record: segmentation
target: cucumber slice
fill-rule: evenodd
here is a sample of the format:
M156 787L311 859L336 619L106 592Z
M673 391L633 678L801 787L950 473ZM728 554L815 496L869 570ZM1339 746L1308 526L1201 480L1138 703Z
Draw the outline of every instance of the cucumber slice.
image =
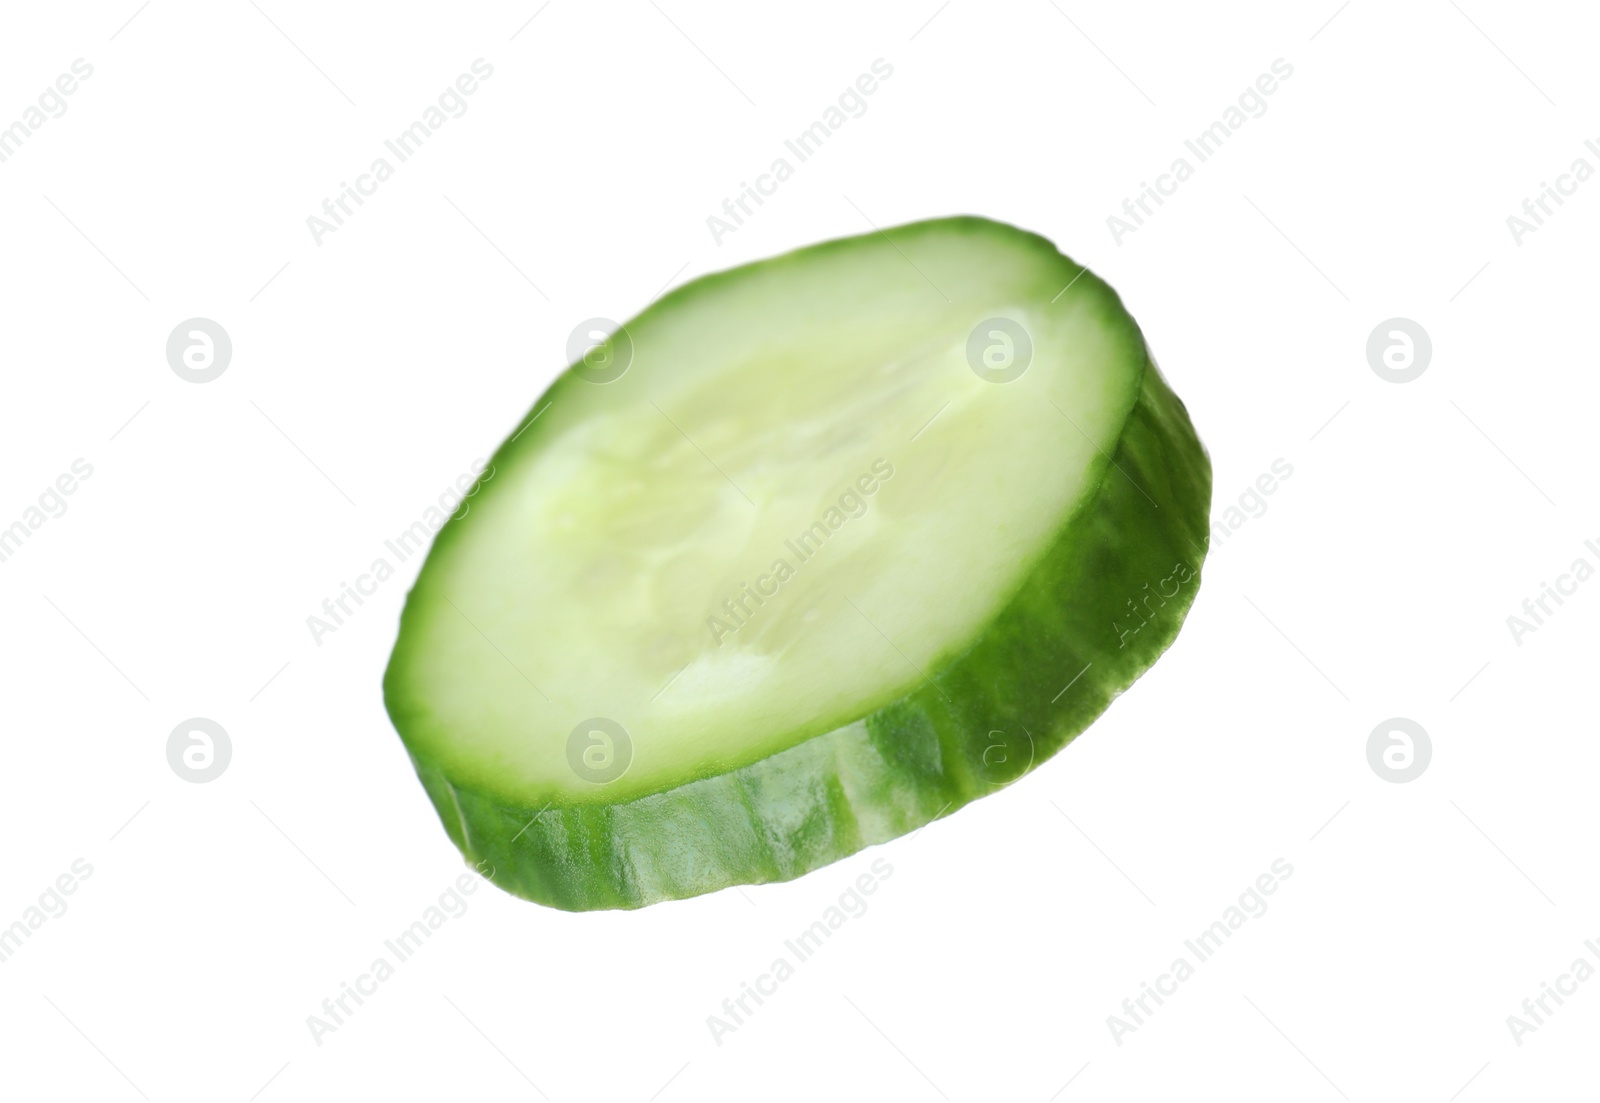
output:
M561 376L500 448L464 508L440 532L406 604L384 684L386 707L451 838L469 859L509 892L563 909L630 908L741 884L789 879L906 832L1018 778L1081 731L1171 643L1197 590L1210 502L1210 464L1181 403L1156 370L1139 330L1112 290L1036 235L985 219L952 217L827 243L697 280L662 298Z

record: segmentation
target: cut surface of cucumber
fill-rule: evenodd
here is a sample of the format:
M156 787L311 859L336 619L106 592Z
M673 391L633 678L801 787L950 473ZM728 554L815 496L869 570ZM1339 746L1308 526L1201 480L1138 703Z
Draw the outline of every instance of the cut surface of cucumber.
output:
M1110 287L1036 235L985 219L952 217L835 241L696 280L664 296L572 366L527 413L436 541L408 598L384 683L385 703L449 835L468 858L510 892L563 909L629 908L741 884L788 879L908 831L1017 779L1082 731L1173 640L1198 587L1210 499L1210 465L1181 404L1157 371L1138 328Z

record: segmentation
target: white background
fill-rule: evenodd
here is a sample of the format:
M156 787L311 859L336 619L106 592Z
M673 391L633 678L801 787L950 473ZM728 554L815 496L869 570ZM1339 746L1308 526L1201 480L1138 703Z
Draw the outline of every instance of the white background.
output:
M1593 331L1600 182L1589 182L1519 246L1505 220L1600 137L1594 13L1547 3L1090 4L1078 2L718 5L680 1L364 5L123 2L8 6L0 24L0 125L16 118L79 57L95 74L0 169L0 524L10 524L80 456L95 472L0 570L6 754L0 925L16 919L80 857L94 872L0 970L0 1094L17 1099L178 1100L491 1099L1410 1100L1573 1098L1593 1082L1600 983L1588 982L1518 1046L1506 1021L1600 937L1594 676L1600 581L1590 581L1518 645L1505 620L1596 542ZM825 238L965 211L1039 230L1120 289L1211 450L1218 515L1281 457L1295 473L1212 557L1190 619L1173 649L1081 739L1013 787L902 839L797 880L624 913L564 914L485 887L336 1032L315 1043L305 1023L462 871L380 705L379 680L416 560L318 647L305 620L510 430L563 363L567 334L583 318L629 318L668 284ZM706 1021L877 857L891 861L893 879L737 1032L715 1044ZM704 221L879 57L895 75L745 226L716 245ZM1280 57L1295 68L1267 105L1139 230L1116 244L1105 220ZM339 231L315 244L305 221L480 56L495 74ZM1119 1046L1106 1023L1279 857L1295 871L1257 916ZM234 360L215 383L184 383L165 363L168 332L195 315L227 327ZM1365 360L1368 333L1394 315L1427 327L1434 359L1415 383L1384 382ZM226 727L234 759L218 781L191 785L167 766L168 732L195 715ZM1426 728L1434 757L1418 781L1395 785L1367 765L1368 733L1394 715Z

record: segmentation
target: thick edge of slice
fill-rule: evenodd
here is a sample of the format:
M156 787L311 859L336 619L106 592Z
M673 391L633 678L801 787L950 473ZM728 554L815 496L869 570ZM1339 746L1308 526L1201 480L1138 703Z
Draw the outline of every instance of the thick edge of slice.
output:
M744 884L789 880L919 827L1020 778L1080 734L1171 645L1197 592L1206 543L1211 492L1210 462L1181 401L1166 384L1147 351L1137 399L1084 497L1032 571L966 650L948 659L921 685L865 717L739 769L619 803L540 808L521 806L456 783L415 751L411 760L452 841L473 864L510 893L565 910L633 908ZM386 678L385 695L393 716L398 702Z

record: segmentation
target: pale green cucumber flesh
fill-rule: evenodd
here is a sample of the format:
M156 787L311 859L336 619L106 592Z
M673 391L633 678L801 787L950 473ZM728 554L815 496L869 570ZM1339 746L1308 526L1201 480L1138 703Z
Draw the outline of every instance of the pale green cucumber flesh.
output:
M1173 640L1198 587L1210 499L1210 466L1180 400L1167 388L1116 293L1039 237L986 219L962 218L921 223L817 246L689 283L625 324L632 362L611 382L575 365L534 405L435 544L408 600L384 685L388 710L453 841L500 885L531 900L570 909L634 907L737 885L787 879L902 834L1017 779L1082 731ZM995 317L1019 324L1033 347L1025 371L1003 383L973 367L968 338Z

